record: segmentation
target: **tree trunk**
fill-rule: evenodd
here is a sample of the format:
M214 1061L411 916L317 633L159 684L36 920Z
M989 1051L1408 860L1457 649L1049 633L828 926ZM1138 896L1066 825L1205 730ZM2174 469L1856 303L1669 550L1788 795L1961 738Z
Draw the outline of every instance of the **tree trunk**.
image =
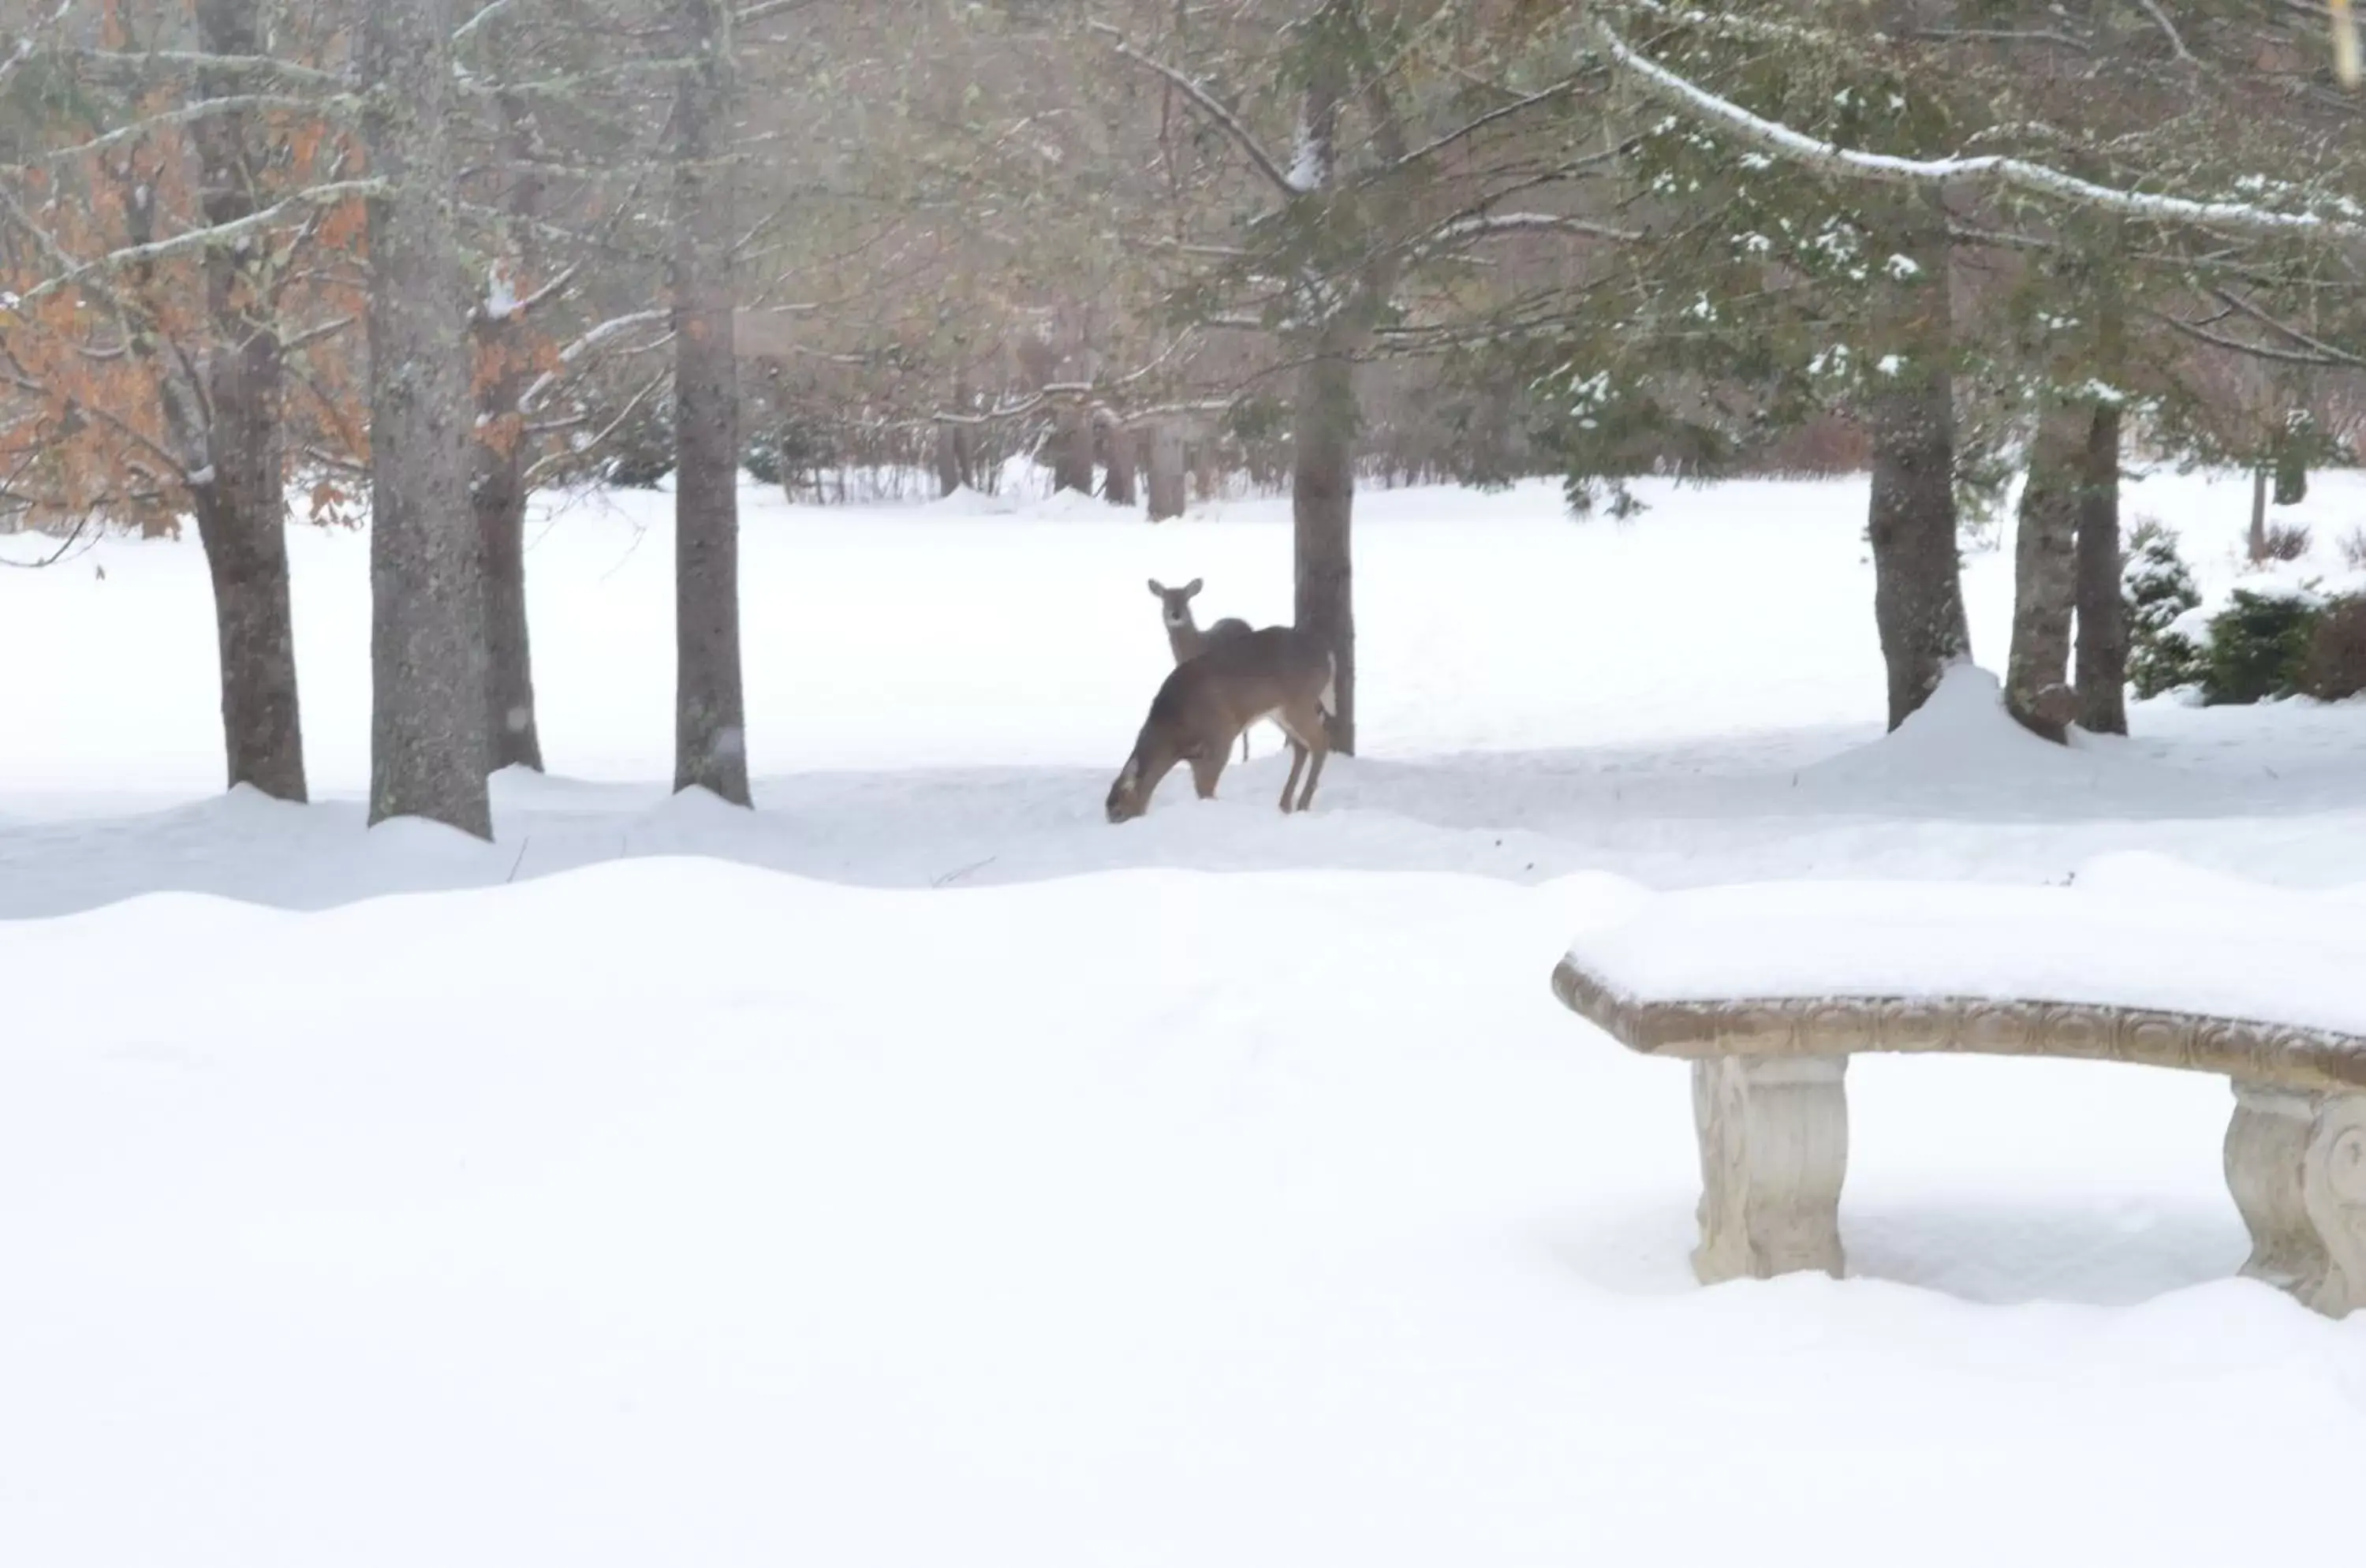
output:
M1178 422L1164 419L1152 429L1148 456L1148 506L1150 521L1156 522L1182 515L1186 510L1186 462L1183 431Z
M1056 414L1053 440L1053 491L1071 491L1088 495L1093 491L1094 466L1093 427L1089 411L1081 400L1063 402Z
M2265 562L2269 558L2267 533L2267 515L2270 471L2263 465L2255 469L2248 547L2248 559L2255 564Z
M1128 508L1138 506L1140 500L1137 486L1136 432L1122 423L1112 421L1105 428L1106 475L1102 496L1112 505Z
M1222 475L1219 440L1211 431L1201 435L1190 447L1190 464L1195 491L1199 499L1204 502L1221 498Z
M1316 353L1300 368L1292 422L1295 626L1321 639L1335 658L1335 708L1331 740L1334 749L1350 756L1355 752L1355 652L1351 536L1354 486L1353 456L1358 411L1353 360L1335 350Z
M472 499L484 558L487 674L488 767L494 771L514 765L540 772L544 767L535 713L524 580L525 445L518 403L534 370L517 314L487 310L477 316L479 411ZM525 107L511 95L502 95L501 153L507 166L511 214L519 220L509 245L513 287L524 288L528 271L530 222L538 211L542 181L530 171Z
M964 482L960 457L957 432L959 427L951 423L940 423L935 431L934 456L940 497L951 496L963 488Z
M1886 288L1876 309L1892 351L1904 362L1871 399L1872 476L1869 535L1876 572L1876 615L1887 673L1889 727L1895 729L1933 694L1950 665L1969 657L1969 636L1961 588L1953 479L1954 446L1948 254L1944 230L1923 210L1902 224L1889 248L1918 264L1912 280Z
M2128 645L2123 593L2124 549L2118 516L2122 412L2116 405L2101 404L2093 412L2085 456L2085 479L2079 514L2077 681L2079 726L2092 734L2125 734L2128 729L2125 702Z
M677 0L683 59L675 107L673 305L675 332L677 658L676 791L702 786L736 806L749 804L739 626L736 485L738 449L730 249L735 242L730 164L714 161L728 143L733 56L728 0Z
M481 445L474 502L484 561L486 614L488 768L519 766L539 772L544 768L535 709L528 626L524 555L524 513L528 496L523 472L522 443L513 440L506 451L492 452Z
M472 413L448 125L452 76L452 0L375 0L365 10L360 52L367 104L363 128L372 173L390 187L367 207L371 274L366 321L370 365L373 728L370 821L417 815L490 839L486 761L482 556L466 486Z
M273 307L254 250L215 246L206 253L205 272L213 344L206 361L208 482L192 484L193 506L214 597L228 784L250 785L281 800L307 800L289 586L281 439L284 372ZM191 127L203 174L202 208L209 224L231 222L254 211L256 169L247 115L236 113L202 118ZM261 52L256 7L247 0L200 0L196 11L201 46L210 54L239 56ZM201 81L206 96L230 96L241 90L235 80Z
M1291 427L1295 626L1319 638L1332 655L1335 695L1330 739L1334 749L1352 757L1356 749L1356 682L1352 563L1353 462L1359 414L1353 353L1360 332L1337 294L1347 288L1358 306L1388 295L1391 287L1376 263L1363 276L1324 279L1327 314L1304 344L1308 355L1298 373ZM1340 118L1354 75L1348 11L1338 0L1322 0L1303 31L1307 53L1297 165L1304 176L1293 203L1308 221L1328 228L1339 213L1332 204L1338 166Z
M2035 733L2056 742L2064 741L2076 707L2067 684L2074 602L2078 586L2077 543L2092 416L2086 404L2051 403L2041 413L2020 504L2016 542L2014 613L2006 684L2007 705L2016 718Z

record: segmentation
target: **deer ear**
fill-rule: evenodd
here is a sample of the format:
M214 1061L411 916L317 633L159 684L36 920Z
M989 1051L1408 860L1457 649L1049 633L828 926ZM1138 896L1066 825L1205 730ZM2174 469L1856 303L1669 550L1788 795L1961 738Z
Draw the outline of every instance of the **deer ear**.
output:
M1155 579L1150 579L1147 584L1150 593L1154 596L1163 599L1166 592L1162 584Z
M1182 591L1186 598L1197 595L1201 590L1203 586L1203 580L1195 577Z

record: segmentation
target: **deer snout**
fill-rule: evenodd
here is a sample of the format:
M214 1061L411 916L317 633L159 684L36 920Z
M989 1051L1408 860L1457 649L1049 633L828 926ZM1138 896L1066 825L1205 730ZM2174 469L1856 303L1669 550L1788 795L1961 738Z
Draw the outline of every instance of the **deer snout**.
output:
M1139 784L1141 775L1138 762L1130 760L1110 788L1105 806L1107 819L1113 826L1144 815L1146 804L1140 796Z

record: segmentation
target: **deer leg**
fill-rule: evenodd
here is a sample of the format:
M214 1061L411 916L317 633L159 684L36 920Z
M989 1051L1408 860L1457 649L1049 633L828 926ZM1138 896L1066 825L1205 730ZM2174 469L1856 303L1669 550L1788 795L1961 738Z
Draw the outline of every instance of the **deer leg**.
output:
M1292 754L1291 766L1281 793L1279 805L1285 815L1292 810L1291 799L1309 753L1306 747L1292 734L1289 739Z
M1195 757L1189 761L1199 799L1214 799L1217 785L1229 756L1229 745L1206 757Z
M1308 810L1328 753L1328 746L1317 745L1309 748L1312 762L1302 791L1297 802L1296 809L1301 812Z
M1293 767L1281 801L1284 812L1307 810L1328 753L1327 736L1319 706L1309 705L1306 712L1284 711L1276 715L1276 721L1290 740L1295 753ZM1307 772L1303 789L1293 807L1290 790L1299 778L1298 763L1304 762L1311 753L1312 768Z

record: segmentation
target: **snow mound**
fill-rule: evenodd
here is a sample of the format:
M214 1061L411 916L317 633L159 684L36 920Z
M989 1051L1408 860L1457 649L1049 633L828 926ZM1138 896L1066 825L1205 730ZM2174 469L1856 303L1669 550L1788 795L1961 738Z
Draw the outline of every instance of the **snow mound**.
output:
M1967 661L1950 668L1933 694L1896 729L1876 740L1800 771L1801 783L1808 787L1895 797L1973 793L1990 798L2001 794L2022 795L2030 785L2049 793L2066 786L2090 793L2134 767L2126 759L2044 740L2021 726L2007 711L1996 675Z
M988 494L963 485L934 501L925 503L919 510L938 516L1006 516L1019 511L1017 500L1008 495Z
M1031 503L1024 509L1023 515L1037 520L1105 522L1123 520L1132 515L1132 509L1114 505L1096 496L1071 490L1063 490Z

